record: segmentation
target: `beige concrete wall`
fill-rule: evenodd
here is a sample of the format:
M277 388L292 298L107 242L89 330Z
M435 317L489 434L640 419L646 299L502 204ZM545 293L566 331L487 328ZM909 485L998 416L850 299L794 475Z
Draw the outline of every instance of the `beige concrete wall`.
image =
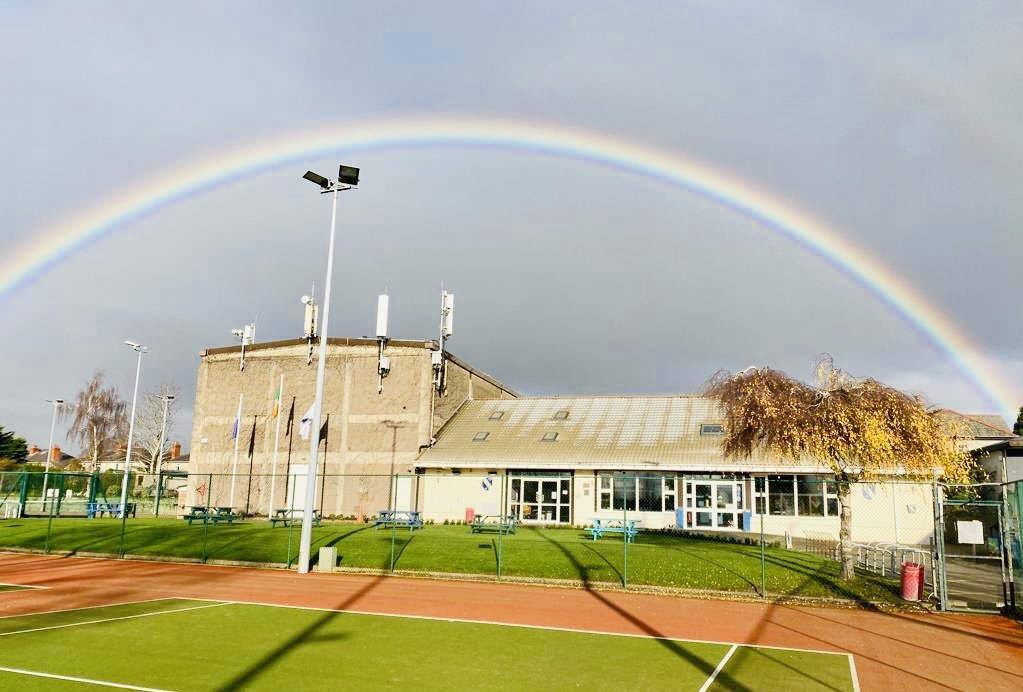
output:
M513 391L463 365L458 360L448 360L444 395L436 398L434 407L433 426L434 435L450 419L464 402L471 399L505 399L518 397Z
M511 392L461 364L449 363L449 387L446 397L435 396L430 342L390 341L385 352L390 360L390 371L378 393L378 346L373 340L332 340L328 345L322 415L328 429L326 443L318 446L317 504L325 515L356 516L360 506L366 514L388 506L390 475L413 473L420 448L429 445L437 427L447 420L468 396L514 396ZM289 466L309 463L309 442L299 437L300 419L314 401L318 353L307 363L308 348L304 340L257 345L246 350L244 371L239 368L239 348L204 351L199 363L189 471L194 475L207 475L206 483L193 482L189 503L228 506L258 514L286 505ZM277 420L271 416L282 373L285 381L276 471L273 464ZM232 434L240 394L242 410L237 469ZM294 417L288 436L288 420L293 401Z

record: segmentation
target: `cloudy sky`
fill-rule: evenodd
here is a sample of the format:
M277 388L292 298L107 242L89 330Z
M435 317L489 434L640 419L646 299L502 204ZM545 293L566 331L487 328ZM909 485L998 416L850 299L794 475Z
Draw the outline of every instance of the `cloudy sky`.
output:
M977 347L967 356L997 379L1002 396L986 391L953 358L866 286L823 256L709 196L616 166L521 147L399 143L348 150L326 147L185 193L98 233L95 239L0 294L0 425L43 447L50 432L50 398L70 399L96 369L130 398L135 364L125 338L152 346L142 369L142 390L176 386L181 410L173 437L189 442L198 352L232 343L230 331L258 317L258 341L301 336L302 294L323 283L330 205L301 176L307 168L329 174L340 161L362 167L362 186L342 197L330 333L339 337L371 334L377 293L389 290L393 338L435 338L440 283L458 296L451 351L525 394L670 393L697 391L714 371L766 364L809 379L816 356L827 351L843 369L925 394L935 405L1007 415L1023 401L1023 343L1018 312L1023 165L1023 5L1017 2L616 2L327 2L109 3L8 2L0 6L0 131L4 142L0 176L0 286L20 269L12 260L172 170L324 131L339 133L387 122L396 132L422 121L527 123L535 131L570 131L711 168L825 224L925 299Z

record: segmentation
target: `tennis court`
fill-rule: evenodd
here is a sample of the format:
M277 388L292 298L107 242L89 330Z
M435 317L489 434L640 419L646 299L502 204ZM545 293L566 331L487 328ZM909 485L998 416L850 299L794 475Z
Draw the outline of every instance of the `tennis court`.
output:
M645 690L663 687L696 690L727 689L858 690L850 656L844 654L515 625L195 599L168 598L0 618L0 689L53 690L111 687L160 690L295 689L327 688L464 690L469 689L594 689Z

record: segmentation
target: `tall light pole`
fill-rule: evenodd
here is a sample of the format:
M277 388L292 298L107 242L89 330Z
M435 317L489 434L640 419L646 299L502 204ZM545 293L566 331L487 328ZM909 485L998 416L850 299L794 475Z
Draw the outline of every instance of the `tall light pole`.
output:
M319 325L320 339L315 397L311 422L312 426L306 488L306 496L303 509L298 565L298 572L303 574L309 572L312 522L315 503L315 486L324 382L330 297L331 293L336 221L337 200L340 191L350 189L358 185L359 169L341 164L336 182L308 170L303 177L321 187L321 193L333 193L332 215L328 251L323 307L322 323Z
M120 504L120 511L122 520L126 515L128 483L130 469L137 398L141 367L142 355L150 350L149 347L130 341L125 341L124 344L128 346L134 351L138 353L136 374L129 427L129 431L127 443L126 457L124 466Z
M405 423L388 419L381 422L392 430L392 444L390 465L389 494L388 506L391 511L396 509L394 503L395 501L397 480L395 473L396 438L398 429L405 427Z
M60 399L54 400L45 400L53 405L53 415L52 415L50 436L46 454L46 460L44 470L44 479L42 496L44 510L46 506L47 498L48 475L52 458L53 440L55 428L55 423L59 408L64 404L64 400Z

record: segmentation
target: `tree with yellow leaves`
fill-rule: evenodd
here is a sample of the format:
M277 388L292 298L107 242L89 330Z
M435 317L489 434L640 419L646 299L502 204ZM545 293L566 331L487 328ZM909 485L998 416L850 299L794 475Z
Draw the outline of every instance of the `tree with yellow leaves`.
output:
M972 457L957 441L958 431L950 429L920 397L911 396L870 378L855 378L834 367L829 356L817 361L817 386L808 385L770 368L752 368L733 374L719 371L708 384L704 393L719 400L725 408L726 424L722 443L725 456L748 458L756 451L769 453L791 462L816 461L835 475L840 506L841 579L853 580L855 563L851 535L850 484L863 480L889 477L931 479L937 474L952 482L968 480Z

